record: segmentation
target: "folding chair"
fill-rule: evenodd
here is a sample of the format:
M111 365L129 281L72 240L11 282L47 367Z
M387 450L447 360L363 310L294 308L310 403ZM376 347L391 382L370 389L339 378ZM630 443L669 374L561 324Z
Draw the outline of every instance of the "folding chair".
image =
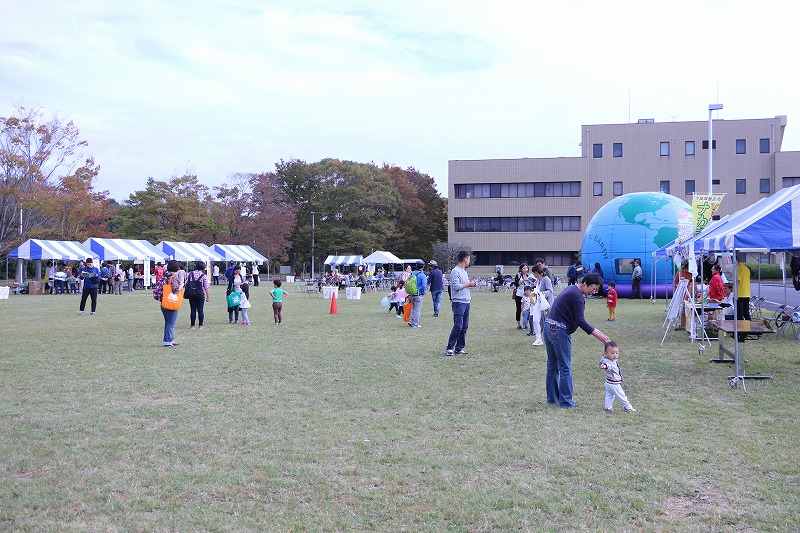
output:
M762 318L762 307L765 301L766 301L766 297L760 297L752 296L750 300L750 312L752 318Z
M319 288L315 282L310 282L306 284L306 292L308 297L310 297L313 293L318 299L320 296L320 292Z
M800 305L793 308L786 308L779 325L775 338L778 339L782 337L788 330L791 330L791 335L796 338L798 334L798 327L800 327Z
M762 319L765 325L772 327L779 328L784 316L787 314L785 312L787 307L786 303L778 306L774 313L772 317L763 317Z

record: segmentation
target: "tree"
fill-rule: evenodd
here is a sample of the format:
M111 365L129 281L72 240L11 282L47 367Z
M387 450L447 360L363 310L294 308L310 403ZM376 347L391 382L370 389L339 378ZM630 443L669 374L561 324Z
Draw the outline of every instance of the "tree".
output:
M0 253L6 253L22 240L22 235L46 235L54 221L52 214L58 209L46 207L56 191L60 191L65 177L70 186L69 176L82 176L85 185L87 174L95 174L99 169L89 157L85 165L73 171L83 158L81 150L89 144L79 138L79 131L71 121L66 122L56 115L48 119L43 119L41 111L17 106L15 115L8 117L0 117ZM20 209L22 213L23 228L20 234ZM81 224L81 220L70 220L69 224ZM70 233L65 229L55 234L66 235Z
M405 170L395 166L384 165L383 171L391 177L394 186L399 192L402 202L397 214L395 230L387 240L387 247L397 255L408 258L423 258L431 254L433 244L447 239L447 223L446 200L440 196L436 189L434 180L426 174L422 174L411 167Z
M279 187L276 173L263 173L251 175L251 184L252 192L251 201L254 214L254 247L273 258L281 260L289 259L288 255L292 245L290 239L295 223L297 215L297 208L289 202Z
M433 252L433 259L436 260L442 270L445 271L452 269L458 262L458 253L463 250L472 253L472 248L469 246L462 243L438 242L433 244L432 248Z
M195 241L207 222L206 211L201 202L206 196L208 188L198 182L197 177L192 175L174 176L167 182L148 178L145 190L132 193L119 210L113 222L120 237L142 239L157 242L164 240L177 241Z

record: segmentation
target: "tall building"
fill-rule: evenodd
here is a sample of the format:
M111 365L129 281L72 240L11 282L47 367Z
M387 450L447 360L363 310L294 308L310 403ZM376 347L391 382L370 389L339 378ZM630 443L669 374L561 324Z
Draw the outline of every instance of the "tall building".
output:
M581 127L581 157L535 158L449 161L448 176L449 241L471 247L475 255L474 265L507 265L542 257L552 266L568 265L581 247L582 236L593 214L614 197L632 192L659 191L671 194L691 204L692 193L708 192L708 121L657 123L649 118L628 124L585 125ZM746 207L782 188L800 183L800 152L780 152L787 120L785 115L772 118L713 121L712 161L713 193L726 193L717 218Z

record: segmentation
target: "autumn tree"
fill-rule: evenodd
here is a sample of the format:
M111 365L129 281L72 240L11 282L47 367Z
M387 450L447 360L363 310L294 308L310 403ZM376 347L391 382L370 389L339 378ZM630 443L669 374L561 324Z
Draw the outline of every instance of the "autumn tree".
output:
M55 115L46 120L40 111L17 106L14 116L0 118L0 253L6 253L21 241L23 235L50 237L81 235L86 223L98 224L94 229L99 232L105 231L105 221L100 220L97 213L86 209L82 202L90 197L102 203L108 195L93 192L92 180L99 169L91 158L84 158L82 151L88 143L80 138L79 131L72 121L66 121ZM68 189L75 186L86 192L69 205L63 201ZM19 231L20 209L22 213L22 235ZM89 218L82 220L82 214Z
M252 193L251 200L253 212L254 248L278 260L288 259L291 246L290 237L294 228L297 211L297 207L288 201L278 185L277 175L273 173L263 173L251 175L251 185Z
M447 241L447 221L446 200L436 190L433 178L410 167L404 170L395 166L384 165L382 170L391 177L393 185L398 191L402 200L397 216L394 230L387 240L387 248L400 257L411 258L424 258L431 255L433 243Z

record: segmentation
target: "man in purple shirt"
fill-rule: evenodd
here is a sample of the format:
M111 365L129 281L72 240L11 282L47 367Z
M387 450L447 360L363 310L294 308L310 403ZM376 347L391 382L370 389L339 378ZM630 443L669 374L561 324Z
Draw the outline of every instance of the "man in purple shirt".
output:
M603 333L589 324L584 317L585 297L597 293L603 280L595 273L585 275L579 284L569 286L558 295L552 305L545 323L544 331L545 343L548 356L547 360L546 383L547 402L563 408L573 408L578 406L572 399L573 389L571 367L572 345L571 334L580 328L605 344L610 339Z

